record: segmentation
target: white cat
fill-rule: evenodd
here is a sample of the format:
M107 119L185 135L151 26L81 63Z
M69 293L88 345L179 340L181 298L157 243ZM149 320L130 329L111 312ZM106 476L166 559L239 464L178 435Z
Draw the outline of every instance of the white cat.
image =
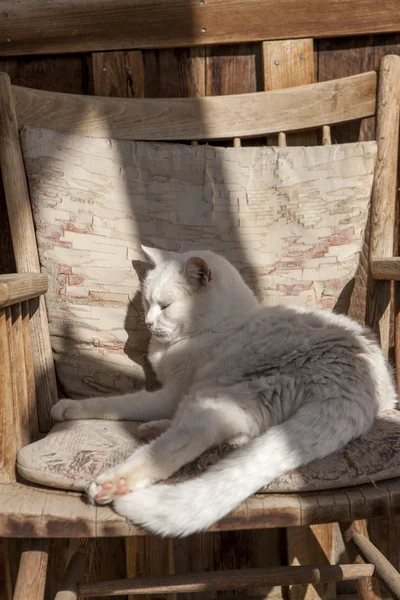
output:
M88 489L88 497L99 504L113 503L118 513L158 534L173 536L186 535L206 529L267 483L293 469L334 452L369 429L378 412L395 407L396 395L390 371L381 351L370 332L347 317L317 310L261 306L233 266L222 257L210 252L169 253L149 248L143 248L156 266L147 275L142 289L147 325L152 334L148 357L163 387L155 392L142 391L124 396L108 398L91 398L79 401L61 400L53 409L53 420L98 418L102 419L152 421L141 426L142 435L159 434L152 442L139 448L125 462L99 475ZM166 478L209 448L224 442L241 447L197 478L175 485L153 484Z

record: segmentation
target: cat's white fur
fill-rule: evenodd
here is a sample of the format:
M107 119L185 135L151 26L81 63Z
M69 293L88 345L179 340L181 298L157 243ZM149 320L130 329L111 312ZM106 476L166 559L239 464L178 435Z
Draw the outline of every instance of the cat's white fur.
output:
M209 527L261 487L286 472L336 451L354 438L366 432L379 412L394 407L396 396L390 371L381 351L370 332L347 317L323 311L283 307L262 307L233 266L222 257L210 252L169 253L144 247L155 266L146 277L143 288L146 321L152 334L148 356L163 387L155 392L140 391L130 395L108 398L90 398L82 401L62 400L53 409L54 420L89 418L152 421L142 426L143 435L160 434L158 438L134 452L125 462L101 474L88 488L89 498L103 504L113 501L116 512L158 534L173 536L187 535ZM166 478L210 447L224 442L241 447L199 477L176 485L153 484Z

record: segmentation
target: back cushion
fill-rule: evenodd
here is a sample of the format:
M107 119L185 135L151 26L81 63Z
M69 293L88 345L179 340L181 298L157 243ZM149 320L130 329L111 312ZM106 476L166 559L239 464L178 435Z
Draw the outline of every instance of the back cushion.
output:
M261 147L229 148L108 140L61 134L46 130L26 128L21 133L24 156L31 196L41 263L50 280L47 302L52 342L58 377L68 397L75 397L126 392L144 386L148 335L143 325L140 295L141 260L140 243L171 250L208 249L221 253L235 265L263 303L270 305L280 303L332 309L344 287L356 275L366 227L376 153L376 142L316 147Z

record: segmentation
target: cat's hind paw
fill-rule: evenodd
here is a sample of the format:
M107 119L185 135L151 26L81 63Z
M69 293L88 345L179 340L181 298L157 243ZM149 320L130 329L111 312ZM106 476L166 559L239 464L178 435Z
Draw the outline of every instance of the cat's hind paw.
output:
M91 504L95 503L101 505L105 505L110 503L114 500L115 496L120 496L130 492L125 478L121 478L113 482L109 481L104 483L97 483L96 481L92 481L87 491L87 495Z

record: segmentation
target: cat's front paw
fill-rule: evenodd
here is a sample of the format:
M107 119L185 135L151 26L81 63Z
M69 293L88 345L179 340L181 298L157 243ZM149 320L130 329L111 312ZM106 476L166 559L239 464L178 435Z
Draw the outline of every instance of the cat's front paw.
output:
M82 405L82 401L76 400L63 399L53 406L51 411L51 415L53 422L58 422L68 420L74 420L88 418L87 413L86 414L84 408Z

